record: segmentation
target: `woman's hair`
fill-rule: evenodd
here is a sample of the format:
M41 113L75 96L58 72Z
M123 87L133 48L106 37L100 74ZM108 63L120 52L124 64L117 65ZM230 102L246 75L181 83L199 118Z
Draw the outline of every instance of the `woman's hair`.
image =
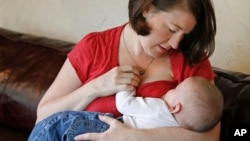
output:
M143 12L153 6L156 11L163 11L167 12L177 8L190 11L196 19L197 23L195 27L192 32L185 36L180 43L179 48L181 50L189 64L192 65L198 63L198 62L211 56L214 52L215 44L214 38L216 33L216 22L215 15L213 7L211 0L129 0L128 8L129 10L129 21L133 29L140 35L146 35L150 34L151 29L148 25L145 18L143 16Z

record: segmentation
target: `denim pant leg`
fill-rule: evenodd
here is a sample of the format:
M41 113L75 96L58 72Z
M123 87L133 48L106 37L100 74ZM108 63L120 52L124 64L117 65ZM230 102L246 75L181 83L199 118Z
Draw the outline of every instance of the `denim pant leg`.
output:
M68 139L65 141L74 141L74 137L77 135L85 133L94 132L98 133L106 131L109 127L109 125L105 123L100 120L99 121L98 115L102 113L92 112L80 112L71 124L67 131L65 132L64 137L64 138ZM109 116L113 117L112 116L111 114L103 114Z
M75 136L79 134L90 132L102 132L108 129L109 127L110 126L103 122L98 119L98 115L101 114L96 112L72 111L67 111L63 112L60 112L53 115L49 117L38 123L37 124L33 129L28 140L29 141L73 141Z

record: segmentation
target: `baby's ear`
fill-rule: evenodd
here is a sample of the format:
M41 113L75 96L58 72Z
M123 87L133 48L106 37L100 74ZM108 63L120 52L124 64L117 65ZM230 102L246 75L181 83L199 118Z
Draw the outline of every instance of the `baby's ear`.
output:
M170 108L170 113L175 114L180 112L182 107L181 103L177 103L176 105L172 105Z

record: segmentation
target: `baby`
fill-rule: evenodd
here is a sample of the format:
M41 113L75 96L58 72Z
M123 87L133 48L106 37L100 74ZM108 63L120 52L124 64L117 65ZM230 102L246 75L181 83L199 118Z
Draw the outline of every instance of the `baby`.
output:
M120 92L116 94L116 105L119 112L123 114L123 119L124 123L133 127L140 128L152 128L157 127L176 126L180 126L187 129L199 132L204 132L209 130L215 126L220 120L222 114L223 106L223 98L221 93L218 88L205 79L201 77L190 77L185 80L181 83L174 89L168 91L161 99L153 98L149 98L135 97L135 92Z
M123 114L123 116L117 119L127 125L136 128L151 128L173 126L180 126L186 129L198 132L204 132L209 130L215 126L220 120L223 108L223 98L218 88L205 79L200 77L190 77L185 80L176 87L176 88L169 91L160 98L149 98L135 97L135 91L123 91L116 94L116 105L119 112ZM109 128L109 125L99 120L98 115L103 113L80 111L65 111L53 115L38 123L34 128L29 138L29 141L36 140L62 140L73 141L75 136L81 134L89 132L103 132ZM105 114L111 116L111 114Z

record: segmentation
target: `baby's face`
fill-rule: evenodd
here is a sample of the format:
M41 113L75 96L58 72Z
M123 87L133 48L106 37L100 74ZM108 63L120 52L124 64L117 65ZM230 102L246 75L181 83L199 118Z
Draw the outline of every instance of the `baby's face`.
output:
M183 98L189 90L187 89L190 89L190 85L189 85L186 83L182 83L180 84L174 89L169 90L163 97L163 100L167 102L167 103L171 105L175 104L179 102L181 102L181 98Z
M177 89L172 89L167 92L163 97L163 100L167 102L165 103L169 103L167 104L171 105L175 104L177 99L176 99L178 96L177 97L178 93L178 89L176 88Z

